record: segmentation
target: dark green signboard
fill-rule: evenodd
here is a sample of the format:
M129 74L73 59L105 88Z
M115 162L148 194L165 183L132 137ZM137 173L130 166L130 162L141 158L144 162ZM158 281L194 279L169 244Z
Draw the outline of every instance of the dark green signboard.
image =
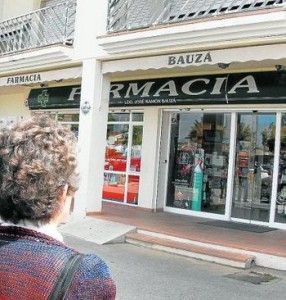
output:
M229 74L207 75L182 77L140 80L115 82L111 82L109 107L130 106L173 105L229 104L250 103L286 103L286 72L274 72Z
M80 104L81 86L77 85L75 86L68 86L48 88L32 89L30 92L28 99L28 105L31 110L37 109L70 108L79 108Z

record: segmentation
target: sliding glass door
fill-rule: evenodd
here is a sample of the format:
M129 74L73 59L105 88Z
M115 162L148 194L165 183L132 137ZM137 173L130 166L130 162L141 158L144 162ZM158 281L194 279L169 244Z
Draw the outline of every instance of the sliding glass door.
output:
M270 113L249 113L242 113L238 114L237 119L236 146L234 186L231 217L236 218L243 219L249 222L254 221L269 222L271 196L272 190L273 169L274 155L275 132L276 118L276 114Z

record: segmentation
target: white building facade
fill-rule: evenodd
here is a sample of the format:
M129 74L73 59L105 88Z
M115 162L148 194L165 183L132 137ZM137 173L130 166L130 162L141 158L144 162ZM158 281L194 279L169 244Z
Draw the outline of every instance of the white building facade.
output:
M157 211L166 211L180 214L232 221L238 221L286 229L286 166L285 162L286 144L286 79L284 69L286 65L285 45L286 23L285 4L281 1L211 1L102 1L98 4L90 0L70 1L30 2L39 4L39 11L22 18L21 28L22 40L2 51L0 58L0 117L3 123L13 122L34 112L45 110L72 128L78 136L81 185L74 204L74 215L84 216L101 210L102 200ZM64 7L66 28L61 33L61 40L56 40L58 35L47 36L48 11L40 5ZM37 13L41 15L42 25L40 45L34 44L36 37L30 38L30 44L37 45L31 49L21 49L21 45L27 45L24 33L34 27L26 24ZM11 33L3 21L2 45L19 31L18 27Z

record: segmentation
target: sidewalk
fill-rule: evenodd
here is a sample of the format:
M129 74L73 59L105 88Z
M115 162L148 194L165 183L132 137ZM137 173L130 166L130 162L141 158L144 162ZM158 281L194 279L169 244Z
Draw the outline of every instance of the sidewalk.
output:
M213 248L220 249L229 249L235 252L255 255L256 259L256 264L262 266L280 270L286 270L286 231L282 230L275 230L261 233L211 226L202 223L212 221L208 219L163 212L154 212L146 211L133 207L112 203L104 202L102 212L92 218L115 222L135 227L139 230L150 232L156 237L166 237L175 241L187 241L195 244L208 245Z

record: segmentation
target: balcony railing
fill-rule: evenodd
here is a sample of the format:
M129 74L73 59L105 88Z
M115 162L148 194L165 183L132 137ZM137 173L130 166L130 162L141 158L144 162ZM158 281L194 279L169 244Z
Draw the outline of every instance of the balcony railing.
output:
M74 28L76 9L76 0L71 0L63 2L56 5L50 6L7 20L0 22L0 55L10 54L36 48L58 44L71 45L73 44L74 34Z
M107 28L107 32L117 32L149 27L161 24L167 24L189 20L214 16L251 11L275 7L285 5L286 0L109 0L109 6Z

